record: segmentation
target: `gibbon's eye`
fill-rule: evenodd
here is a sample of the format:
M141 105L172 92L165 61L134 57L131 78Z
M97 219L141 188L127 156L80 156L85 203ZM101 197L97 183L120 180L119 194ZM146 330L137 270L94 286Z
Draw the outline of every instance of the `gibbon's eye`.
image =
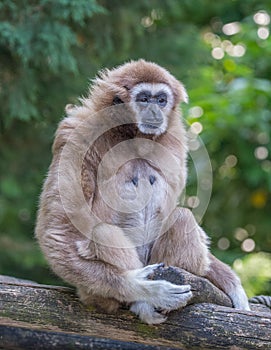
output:
M162 93L164 94L161 94L156 97L157 99L157 104L162 107L166 106L167 102L167 98L166 94Z
M142 92L141 92L137 94L136 98L136 102L138 102L144 105L148 104L150 101L151 95L148 91L144 92L146 91Z
M148 102L148 98L146 97L142 97L140 100L140 102L144 102L142 103L147 102Z
M113 100L113 105L115 105L123 103L123 101L117 96L115 96Z

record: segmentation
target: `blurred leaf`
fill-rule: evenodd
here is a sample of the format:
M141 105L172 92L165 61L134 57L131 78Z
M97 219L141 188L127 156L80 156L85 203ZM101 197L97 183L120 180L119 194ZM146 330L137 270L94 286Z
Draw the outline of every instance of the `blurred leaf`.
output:
M241 260L241 259L236 260L233 265L236 271L240 277L248 296L250 297L261 294L270 295L271 285L271 254L257 253L255 254L250 254L245 257Z

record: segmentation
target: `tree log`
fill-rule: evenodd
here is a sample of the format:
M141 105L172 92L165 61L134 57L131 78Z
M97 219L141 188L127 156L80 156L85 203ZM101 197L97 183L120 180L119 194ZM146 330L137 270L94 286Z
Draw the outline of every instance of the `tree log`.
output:
M271 308L251 304L252 311L242 311L231 308L231 302L227 296L205 279L190 274L186 271L174 268L157 269L151 279L166 279L174 283L182 284L191 283L194 296L192 300L193 304L169 314L166 322L160 325L150 326L143 323L127 310L122 309L116 314L105 314L91 307L87 308L81 304L72 288L42 285L29 281L0 276L0 349L23 349L27 350L66 349L134 349L138 350L186 349L271 349Z

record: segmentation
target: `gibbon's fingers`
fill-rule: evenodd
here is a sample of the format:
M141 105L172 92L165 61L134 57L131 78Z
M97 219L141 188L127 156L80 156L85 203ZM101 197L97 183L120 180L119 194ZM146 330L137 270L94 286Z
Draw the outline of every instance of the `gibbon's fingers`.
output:
M164 263L155 263L157 264L148 265L142 268L129 271L130 274L135 274L135 278L140 279L147 279L148 276L152 274L155 270L161 267L164 267Z

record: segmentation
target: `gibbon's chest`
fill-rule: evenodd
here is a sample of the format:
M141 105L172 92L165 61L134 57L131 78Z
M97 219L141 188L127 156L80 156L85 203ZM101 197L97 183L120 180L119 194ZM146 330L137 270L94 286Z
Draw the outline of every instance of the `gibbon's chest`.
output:
M168 186L164 177L159 171L150 165L147 161L140 159L134 159L124 164L116 173L115 180L116 192L111 192L112 197L116 195L116 201L114 204L114 210L113 223L122 228L125 234L133 243L137 250L141 260L145 264L147 264L151 247L155 239L161 234L162 224L166 210L166 199L168 190Z
M148 161L141 159L132 159L121 166L118 170L115 176L115 185L117 190L115 194L117 195L120 206L124 213L130 214L139 215L145 223L149 222L155 214L157 214L162 211L164 202L167 192L167 185L166 180L161 172L148 163Z
M118 226L122 228L127 236L134 240L144 241L147 237L152 236L154 239L161 226L161 222L170 215L176 206L179 193L176 190L176 186L172 186L172 177L167 174L162 172L158 167L154 167L147 159L135 158L124 162L117 160L115 164L113 158L111 162L106 161L107 165L99 168L97 179L97 185L93 207L94 212L99 216L101 220Z
M167 207L168 186L165 178L159 170L151 166L146 160L137 158L127 161L123 164L118 165L114 164L114 160L101 167L97 177L97 186L92 206L93 213L98 217L100 221L115 225L121 228L126 236L137 250L140 258L143 264L147 264L151 248L155 240L161 233L163 220L166 217Z

